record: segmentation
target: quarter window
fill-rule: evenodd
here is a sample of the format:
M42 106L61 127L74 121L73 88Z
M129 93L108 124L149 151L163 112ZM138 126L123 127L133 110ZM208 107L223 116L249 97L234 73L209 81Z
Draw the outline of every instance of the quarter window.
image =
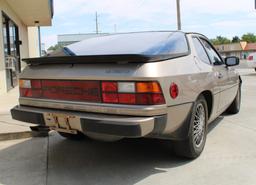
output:
M219 56L215 50L206 40L202 39L199 39L203 42L202 43L204 46L209 57L211 61L214 65L220 65L224 64L222 60Z
M198 39L199 38L195 38L194 36L193 41L197 54L201 61L207 64L211 64L206 52L202 45Z

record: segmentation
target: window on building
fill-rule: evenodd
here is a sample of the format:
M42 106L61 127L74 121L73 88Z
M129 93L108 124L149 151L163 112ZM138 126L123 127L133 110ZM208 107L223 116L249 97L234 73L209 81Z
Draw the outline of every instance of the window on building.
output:
M3 36L4 48L3 48L5 56L5 65L6 73L7 85L7 89L9 90L17 85L17 74L20 70L20 55L18 27L6 14L2 13L2 22Z

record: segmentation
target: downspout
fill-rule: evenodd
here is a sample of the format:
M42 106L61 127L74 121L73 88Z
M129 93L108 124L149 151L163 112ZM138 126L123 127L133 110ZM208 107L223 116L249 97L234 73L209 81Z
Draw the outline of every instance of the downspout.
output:
M41 47L41 30L39 25L38 28L38 35L39 49L39 56L40 58L42 54Z

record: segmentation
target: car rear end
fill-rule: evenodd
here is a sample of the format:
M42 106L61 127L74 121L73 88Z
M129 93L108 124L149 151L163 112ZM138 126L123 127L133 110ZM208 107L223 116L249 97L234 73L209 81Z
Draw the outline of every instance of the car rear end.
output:
M171 78L170 73L167 69L170 65L169 61L181 63L179 59L188 55L188 47L184 33L158 32L160 33L150 33L121 35L83 42L68 47L61 53L67 53L71 56L49 57L25 60L28 64L27 68L21 73L19 82L20 92L19 104L11 110L13 119L45 126L62 133L75 134L81 133L95 138L103 136L104 139L110 136L114 138L133 137L161 137L165 134L177 130L184 120L190 110L191 104L186 104L173 108L168 107L169 103L170 95L176 98L178 90L174 83L173 89L166 85L167 79ZM136 47L130 40L136 39L139 35L144 42L136 41ZM171 128L167 124L171 116L173 121ZM159 54L166 52L166 47L171 55ZM181 114L174 118L174 114ZM172 44L176 47L167 47ZM176 44L181 44L181 47L177 47ZM111 40L112 47L108 44ZM147 41L148 37L152 41ZM91 45L97 47L93 49ZM83 55L87 53L92 55Z

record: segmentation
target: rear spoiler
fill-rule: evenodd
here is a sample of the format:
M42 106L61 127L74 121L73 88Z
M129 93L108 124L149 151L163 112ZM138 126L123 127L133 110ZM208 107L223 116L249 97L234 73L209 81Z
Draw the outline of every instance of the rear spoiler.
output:
M47 57L35 58L31 58L21 59L29 65L33 65L54 64L85 64L92 63L90 64L101 63L141 63L156 62L175 58L182 57L187 55L187 53L185 54L165 55L155 55L151 56L145 55L139 55L135 54L127 55L97 55L77 56L67 56Z

